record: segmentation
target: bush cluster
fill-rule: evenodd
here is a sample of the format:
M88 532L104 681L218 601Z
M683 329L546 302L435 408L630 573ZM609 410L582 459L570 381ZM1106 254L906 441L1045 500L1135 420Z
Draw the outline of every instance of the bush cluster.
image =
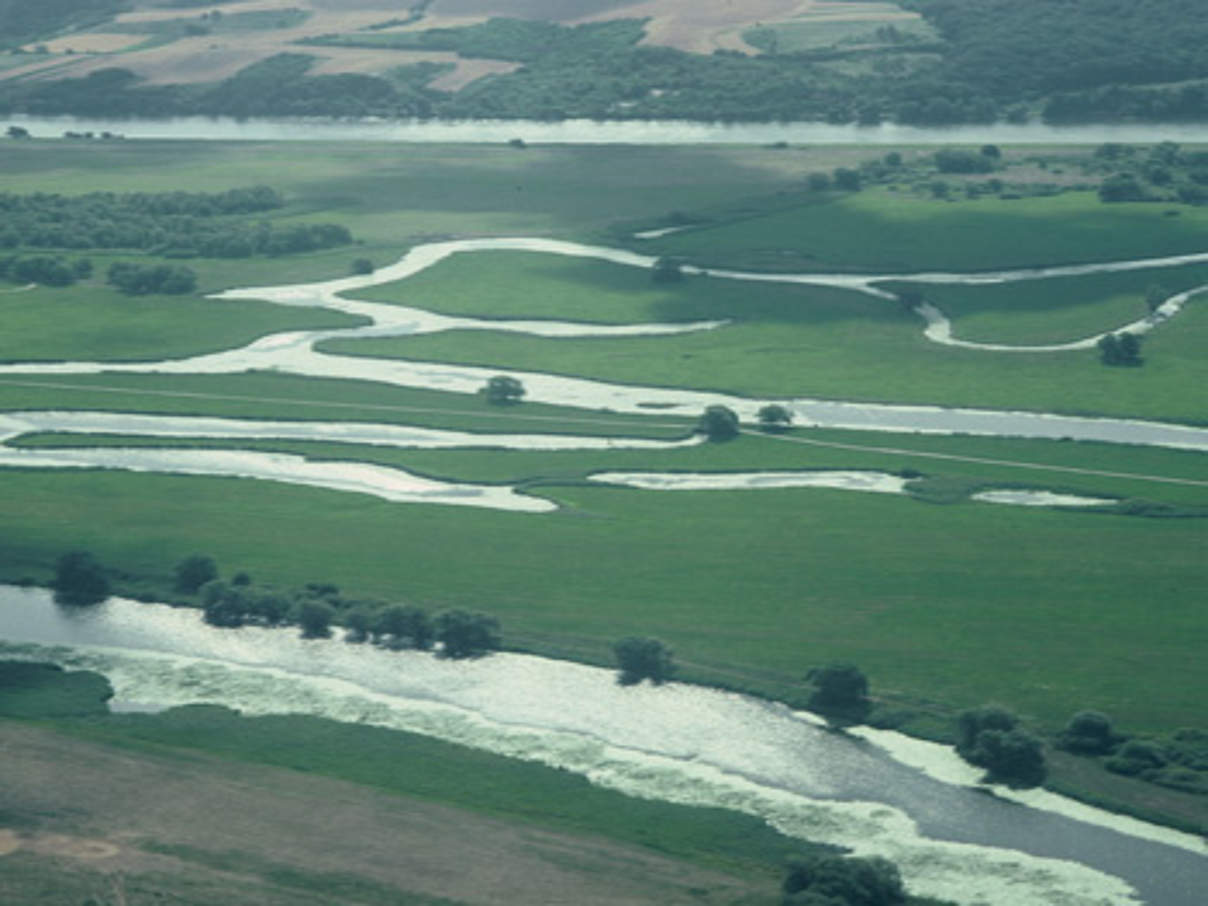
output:
M196 287L196 274L192 269L179 265L143 265L125 262L115 262L108 268L106 281L124 293L135 295L141 295L154 293L169 294L184 294L192 292Z
M1029 787L1039 785L1047 775L1042 744L1038 738L1018 728L1018 718L1004 709L992 705L963 711L957 718L957 751L967 762L987 769L986 779L991 782L999 782L1018 787Z

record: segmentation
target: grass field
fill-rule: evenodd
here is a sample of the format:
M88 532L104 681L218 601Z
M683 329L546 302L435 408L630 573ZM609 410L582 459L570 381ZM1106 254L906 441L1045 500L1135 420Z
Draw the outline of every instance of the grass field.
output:
M366 496L239 480L105 472L6 471L0 521L0 578L47 580L55 558L72 547L91 549L130 593L165 595L177 560L200 551L269 585L336 582L349 596L412 600L433 610L462 605L500 616L509 646L604 663L615 638L633 633L661 636L675 649L683 678L725 684L800 702L809 666L849 658L869 673L876 696L934 729L957 708L1000 700L1049 733L1083 707L1107 711L1129 733L1202 723L1204 522L1196 518L1154 518L964 502L971 488L1009 485L1141 499L1189 512L1208 503L1205 487L927 456L933 454L1206 481L1202 453L1091 444L802 430L683 450L582 452L404 451L321 443L241 442L241 446L392 464L432 476L515 483L559 503L561 511L543 516L391 504ZM792 200L804 173L854 159L851 149L599 148L127 143L90 147L44 141L0 146L0 191L214 190L266 182L289 201L273 219L343 222L364 245L294 258L191 262L205 290L343 276L354 256L386 263L414 243L438 237L523 234L606 242L682 212L729 210L729 220L633 246L707 261L883 270L969 269L1199 252L1204 212L1194 207L1168 218L1160 206L1102 206L1089 195L942 204L876 190L804 205ZM657 288L641 270L538 254L460 254L407 281L363 291L363 297L480 317L558 317L617 323L730 317L732 325L708 333L635 339L549 340L479 331L329 344L328 349L782 397L798 395L1146 417L1202 424L1208 309L1201 299L1145 339L1143 368L1105 369L1093 353L999 355L933 345L902 306L847 291L725 282L701 277ZM474 430L683 437L692 426L683 418L622 416L549 405L489 406L481 397L267 373L210 376L118 374L0 377L0 409L90 409L287 419L361 420ZM31 304L50 290L0 296L20 339L15 356L164 355L240 341L323 312L188 299L124 300L86 286L61 297L70 318ZM997 286L923 289L954 321L958 337L1025 342L1108 328L1143 313L1142 293L1152 281L1177 289L1203 278L1205 268ZM737 470L789 468L913 469L929 479L916 498L822 490L658 493L590 485L583 478L597 470ZM27 437L26 444L148 443L144 438Z
M362 320L337 312L318 309L288 308L267 303L237 303L186 297L125 295L113 289L91 283L65 288L40 287L33 291L0 294L0 316L5 326L0 338L0 361L9 362L92 359L106 361L174 358L238 347L270 333L287 330L356 326Z
M921 293L926 300L939 307L953 322L954 334L960 339L991 343L1026 344L1054 344L1081 339L1136 320L1149 313L1144 300L1148 288L1161 285L1169 295L1208 284L1208 268L1204 264L1118 273L1046 279L1019 283L964 287L921 284L886 284L885 288L910 288ZM1181 332L1181 325L1174 323L1169 333Z
M668 337L549 339L479 330L452 331L406 338L326 341L319 348L332 353L450 362L495 368L546 372L634 384L708 389L755 397L806 397L1043 411L1203 423L1204 407L1196 390L1208 376L1208 365L1200 353L1208 327L1208 308L1194 301L1177 319L1151 334L1144 343L1145 367L1136 369L1102 367L1094 350L1047 353L993 353L938 345L924 338L920 321L889 302L838 292L804 290L812 299L830 301L813 323L740 323L708 331Z
M1103 205L1094 194L1073 192L1047 197L1014 200L994 198L955 202L921 198L905 192L876 188L823 201L807 202L778 211L662 237L649 243L658 252L680 255L712 265L722 264L773 270L847 271L905 273L928 270L971 271L1155 257L1205 251L1203 233L1208 211L1188 206L1133 203Z

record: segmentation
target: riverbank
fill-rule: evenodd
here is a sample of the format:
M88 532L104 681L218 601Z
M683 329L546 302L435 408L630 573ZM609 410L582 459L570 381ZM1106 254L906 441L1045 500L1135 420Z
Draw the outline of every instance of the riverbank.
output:
M297 712L412 731L562 768L631 795L699 805L720 805L759 817L788 835L848 846L863 854L881 853L899 863L913 890L960 902L979 896L988 903L1013 903L1024 889L1036 903L1129 903L1118 885L1098 872L1127 877L1155 904L1176 904L1150 869L1142 870L1129 860L1174 860L1158 874L1172 881L1199 863L1200 857L1062 818L1053 813L1002 805L992 797L933 781L814 725L784 709L678 683L659 688L617 686L613 672L505 654L468 662L443 661L420 652L390 652L332 641L302 641L290 630L203 628L194 613L115 599L81 619L46 622L53 615L22 608L18 638L55 640L52 646L24 643L20 655L102 672L112 679L121 707L149 701L161 707L200 701L238 708L246 715ZM10 591L5 614L18 603ZM964 844L941 843L955 834ZM1088 860L1098 873L1075 865Z

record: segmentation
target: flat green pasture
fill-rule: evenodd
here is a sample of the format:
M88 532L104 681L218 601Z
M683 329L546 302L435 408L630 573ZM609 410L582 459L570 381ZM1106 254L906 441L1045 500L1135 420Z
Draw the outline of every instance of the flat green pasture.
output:
M695 420L663 415L646 418L534 403L512 406L492 406L477 396L438 391L404 388L359 381L301 377L267 372L222 375L115 374L77 375L0 375L0 410L74 409L183 415L207 415L262 419L382 422L491 433L547 433L674 438L687 434Z
M960 339L982 342L1016 344L1049 344L1073 341L1130 323L1148 314L1145 298L1148 287L1161 286L1169 295L1208 284L1208 265L1192 265L1108 274L1054 278L977 286L896 283L884 285L891 289L909 288L921 293L925 299L940 308L953 321L954 335ZM1171 331L1180 329L1177 323L1170 325Z
M277 331L357 326L365 320L334 311L314 308L295 308L253 301L226 301L167 295L128 296L106 286L89 283L64 288L40 287L26 292L0 292L0 362L25 362L59 360L114 361L158 360L219 351L240 346Z
M653 283L649 269L600 261L540 253L491 251L458 253L406 279L351 293L357 298L399 304L447 314L488 318L533 318L605 323L674 322L704 320L785 323L825 323L847 320L897 318L890 304L860 293L827 288L764 284L687 275L675 283Z
M770 270L833 271L907 274L930 269L959 272L1158 257L1204 251L1208 209L1186 205L1139 203L1102 204L1094 193L1080 192L1015 200L987 197L976 200L949 201L926 198L882 188L870 188L861 192L808 201L770 213L752 212L752 216L665 236L643 245L658 253L680 255L710 266L728 265Z
M434 609L459 606L488 610L502 618L507 643L602 662L616 637L633 633L660 636L675 648L686 677L727 682L793 698L808 666L836 659L851 659L867 671L878 694L899 701L935 700L953 708L994 700L1014 706L1047 729L1055 729L1076 710L1096 707L1137 732L1199 723L1208 680L1201 654L1206 639L1201 597L1206 537L1202 520L1134 518L992 505L931 506L905 497L824 490L654 493L620 488L577 486L540 488L564 509L544 516L384 503L370 497L235 480L103 472L70 474L12 470L5 473L6 505L0 513L0 555L5 579L44 578L58 553L79 546L132 577L133 589L159 595L169 585L171 565L198 550L211 554L228 571L247 570L260 582L292 586L307 581L333 581L351 595L410 600Z
M924 338L921 321L892 303L848 293L807 288L799 291L811 301L802 311L821 315L811 323L739 323L707 331L660 337L548 339L483 330L461 330L404 338L324 341L322 352L465 364L516 371L543 372L631 384L716 390L759 398L804 397L1039 411L1203 423L1206 417L1201 389L1208 381L1208 360L1201 353L1208 339L1208 305L1194 300L1178 317L1150 334L1145 342L1143 368L1109 368L1100 364L1096 350L1026 353L984 351L938 345Z
M896 434L809 429L774 435L751 433L739 442L702 444L665 450L632 449L556 451L474 448L421 450L321 441L194 439L101 434L35 433L11 440L9 446L23 448L151 447L255 450L291 453L315 460L370 462L444 480L519 485L540 496L551 486L579 483L594 473L612 471L692 472L739 472L761 470L862 469L923 476L929 480L923 499L933 501L937 481L944 483L944 500L961 501L974 491L988 487L1026 487L1124 500L1144 499L1208 517L1208 483L1203 455L1192 451L1053 441ZM748 491L753 508L772 489Z
M266 184L284 193L291 204L273 217L296 215L343 223L368 246L404 247L424 239L462 235L555 235L561 238L600 238L615 221L659 222L671 212L718 205L744 195L773 193L817 165L807 155L760 148L531 145L523 150L506 146L344 142L234 142L134 141L100 143L36 140L0 144L0 191L78 193L97 191L220 191L239 186ZM346 263L327 277L341 276Z

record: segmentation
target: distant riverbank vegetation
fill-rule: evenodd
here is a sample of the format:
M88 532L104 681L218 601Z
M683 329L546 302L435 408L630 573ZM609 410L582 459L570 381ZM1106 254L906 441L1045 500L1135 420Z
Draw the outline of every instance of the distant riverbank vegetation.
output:
M176 258L193 257L242 258L260 255L270 256L332 248L353 242L348 228L332 223L310 223L275 226L264 220L251 221L248 216L281 208L285 202L277 192L265 185L216 193L165 192L155 193L126 193L94 192L78 195L0 193L0 249L21 247L44 249L135 249ZM31 275L30 281L54 283ZM19 269L13 273L16 279L23 279Z
M480 78L456 93L436 90L427 83L447 67L429 62L401 66L382 74L310 74L312 55L284 52L255 63L223 81L199 84L143 84L131 70L118 67L94 71L83 78L12 80L0 84L0 112L121 116L220 115L289 115L557 119L821 120L873 124L886 120L924 125L1026 120L1039 115L1050 121L1208 119L1208 28L1194 0L1095 0L1058 4L1038 0L901 0L900 6L923 17L900 25L869 21L866 32L837 34L830 44L800 41L801 22L771 23L748 29L743 38L758 54L719 49L708 55L641 43L648 21L634 18L567 26L536 20L497 18L469 26L393 31L373 27L306 38L298 43L322 47L451 52L468 59L490 59L522 64L516 71ZM26 43L115 12L121 4L62 0L34 7L7 1L0 4L0 30L15 53ZM260 25L280 28L284 13L302 13L285 9ZM194 30L218 27L208 19L188 23ZM150 37L172 41L167 32Z

